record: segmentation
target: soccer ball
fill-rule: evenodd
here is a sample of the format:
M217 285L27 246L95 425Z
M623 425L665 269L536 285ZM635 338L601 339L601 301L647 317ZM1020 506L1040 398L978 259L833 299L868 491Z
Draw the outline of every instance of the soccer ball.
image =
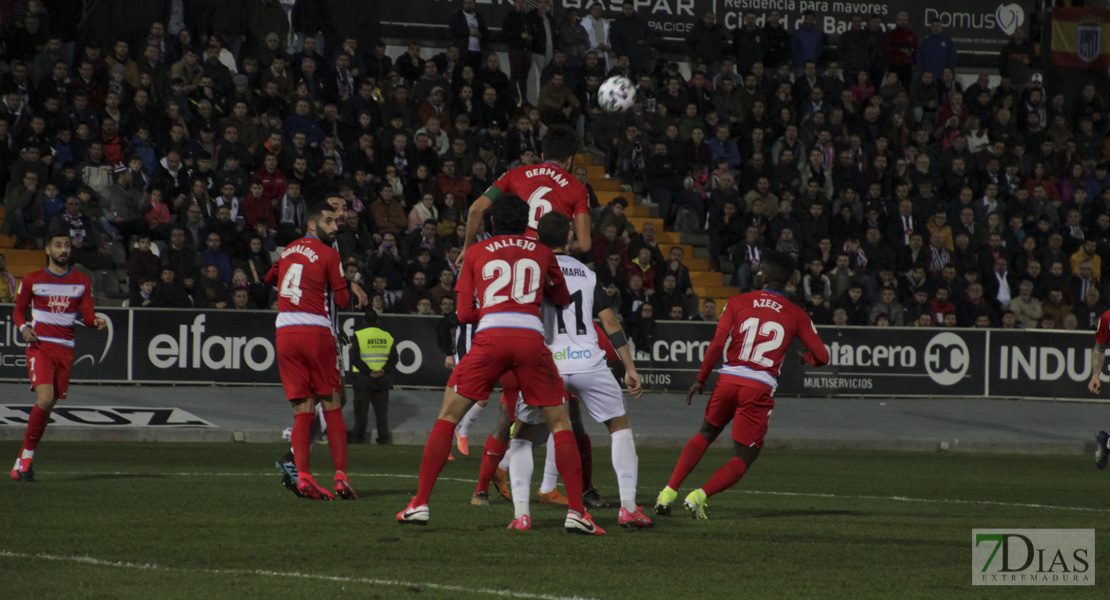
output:
M633 105L636 95L635 87L632 81L622 76L614 76L603 82L599 89L598 98L599 106L606 112L614 113L627 111Z

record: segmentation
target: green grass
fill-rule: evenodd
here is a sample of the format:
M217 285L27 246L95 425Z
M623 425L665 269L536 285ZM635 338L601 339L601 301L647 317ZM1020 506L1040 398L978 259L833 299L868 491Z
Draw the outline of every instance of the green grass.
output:
M737 488L709 500L709 521L693 521L679 508L672 517L659 517L654 531L632 532L616 527L616 510L594 513L609 535L595 539L566 535L561 527L565 512L549 506L533 506L533 532L505 532L512 515L511 503L496 498L487 509L468 505L478 467L477 454L448 463L432 498L432 522L426 527L400 527L393 518L415 490L421 448L352 446L349 470L361 501L324 503L298 500L280 486L272 462L284 449L273 445L47 443L38 449L35 484L0 483L0 502L6 514L0 529L0 584L7 598L302 598L319 597L452 599L493 597L488 590L504 590L507 597L668 598L1106 598L1110 543L1104 530L1097 533L1096 569L1099 585L1093 588L971 588L970 543L972 528L1097 528L1110 523L1110 472L1097 472L1089 458L869 452L767 452ZM640 449L640 503L650 507L679 455L679 449ZM595 450L596 484L613 501L617 494L606 448ZM705 481L728 454L714 448L688 480L680 496ZM327 447L317 447L314 458L319 474L331 473ZM4 456L15 456L18 448L7 443ZM77 562L75 556L109 562Z

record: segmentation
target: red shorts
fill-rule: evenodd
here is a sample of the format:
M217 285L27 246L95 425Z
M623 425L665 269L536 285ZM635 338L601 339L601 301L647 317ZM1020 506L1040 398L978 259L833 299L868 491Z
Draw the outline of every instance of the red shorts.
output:
M32 390L39 385L54 385L54 399L65 399L67 392L74 356L74 349L54 343L40 341L27 346L26 355Z
M330 330L318 326L319 333L306 331L302 328L288 332L278 329L276 336L276 344L279 372L285 392L286 399L290 401L317 396L330 396L341 388L342 384L337 364L338 355L334 337Z
M480 331L474 338L470 349L453 371L447 384L464 397L477 401L486 400L492 391L494 384L507 373L515 374L525 404L536 406L555 406L566 402L566 394L562 380L558 373L551 354L544 344L543 335L522 329L520 334L491 334Z
M721 427L732 420L732 439L738 443L751 447L762 448L770 417L774 404L774 398L763 389L741 386L723 379L719 379L706 407L705 420L716 427Z

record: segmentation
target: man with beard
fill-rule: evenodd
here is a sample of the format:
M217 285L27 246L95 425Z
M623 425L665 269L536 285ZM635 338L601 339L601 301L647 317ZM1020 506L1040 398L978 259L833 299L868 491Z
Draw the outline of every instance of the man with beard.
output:
M308 452L308 447L324 434L328 435L329 447L334 443L331 437L343 435L343 462L345 463L346 428L342 420L341 409L346 403L345 388L342 384L342 373L346 373L346 366L342 361L346 358L349 341L340 328L337 308L344 307L338 296L329 294L325 315L329 317L335 344L335 363L339 385L331 392L330 400L322 400L313 408L309 406L305 435L308 439L304 450ZM307 491L300 488L300 461L296 457L298 438L293 435L293 448L277 461L276 466L282 474L282 484L299 497L312 497L313 488L328 493L313 482ZM347 232L347 202L339 197L329 197L321 214L334 213L336 226L328 236L318 238L338 253L338 234ZM357 282L351 281L346 284L350 290L342 295L355 297L355 309L363 309L369 302L366 292ZM341 491L337 464L336 494L345 499L358 499L348 484L345 491ZM309 237L313 235L313 210L309 209L305 218ZM329 407L339 407L338 417L328 415ZM283 310L281 303L284 284L279 291L279 311ZM295 416L299 410L295 404ZM307 465L307 455L303 464ZM277 268L276 262L271 271ZM350 497L343 495L349 492Z
M336 470L334 480L335 494L344 499L358 499L347 479L346 430L340 402L342 383L338 367L337 342L333 327L335 305L345 308L350 300L347 284L340 271L340 256L332 246L337 229L337 212L328 203L320 203L310 209L307 216L308 235L288 245L265 277L266 284L279 286L276 340L279 369L286 395L293 408L294 422L292 438L296 477L295 491L298 496L321 500L332 500L336 496L315 482L309 470L309 457L313 424L318 406L323 408L323 420L327 422L328 443Z
M74 325L80 315L83 325L103 330L107 325L105 319L95 316L90 280L84 275L70 269L69 258L72 250L69 229L55 227L48 235L46 241L47 267L25 276L17 298L12 320L27 345L26 357L32 388L36 395L36 402L29 416L22 448L10 474L12 480L27 482L34 481L32 462L37 445L43 434L57 399L66 399L70 374L74 358ZM28 322L25 315L31 307L32 320Z

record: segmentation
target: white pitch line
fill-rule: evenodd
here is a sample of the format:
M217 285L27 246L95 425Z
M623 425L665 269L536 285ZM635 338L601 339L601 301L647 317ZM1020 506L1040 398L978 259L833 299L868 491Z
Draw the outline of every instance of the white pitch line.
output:
M747 490L739 490L733 489L723 493L736 494L823 498L842 500L869 500L947 504L959 504L1022 508L1049 509L1083 512L1110 513L1110 509L1029 503L1004 502L984 500L936 499L898 496L845 495L824 493ZM70 476L77 475L128 476L186 476L247 477L278 476L277 472L230 472L216 473L194 472L150 473L122 472L94 472L71 471L67 472L53 472L53 474ZM364 477L418 479L418 475L377 473L358 473L350 472L348 477ZM467 483L476 483L477 479L439 477L436 481L445 481Z
M854 500L879 500L905 502L982 505L1019 508L1041 508L1100 513L1110 513L1110 509L1106 509L1030 503L1018 503L981 500L939 499L916 498L901 496L891 496L843 495L820 493L788 492L748 490L728 490L727 493L734 493L754 495L766 495L839 499Z
M334 582L396 587L420 587L442 591L467 593L533 600L597 600L591 598L576 596L561 596L485 588L470 588L457 585L360 577L335 576L309 573L275 571L263 569L225 569L187 568L166 566L153 563L140 563L106 560L88 556L69 556L40 553L26 553L0 550L0 557L41 560L86 564L95 566L128 569L213 575L231 575L236 576L251 575L267 577L305 579Z

